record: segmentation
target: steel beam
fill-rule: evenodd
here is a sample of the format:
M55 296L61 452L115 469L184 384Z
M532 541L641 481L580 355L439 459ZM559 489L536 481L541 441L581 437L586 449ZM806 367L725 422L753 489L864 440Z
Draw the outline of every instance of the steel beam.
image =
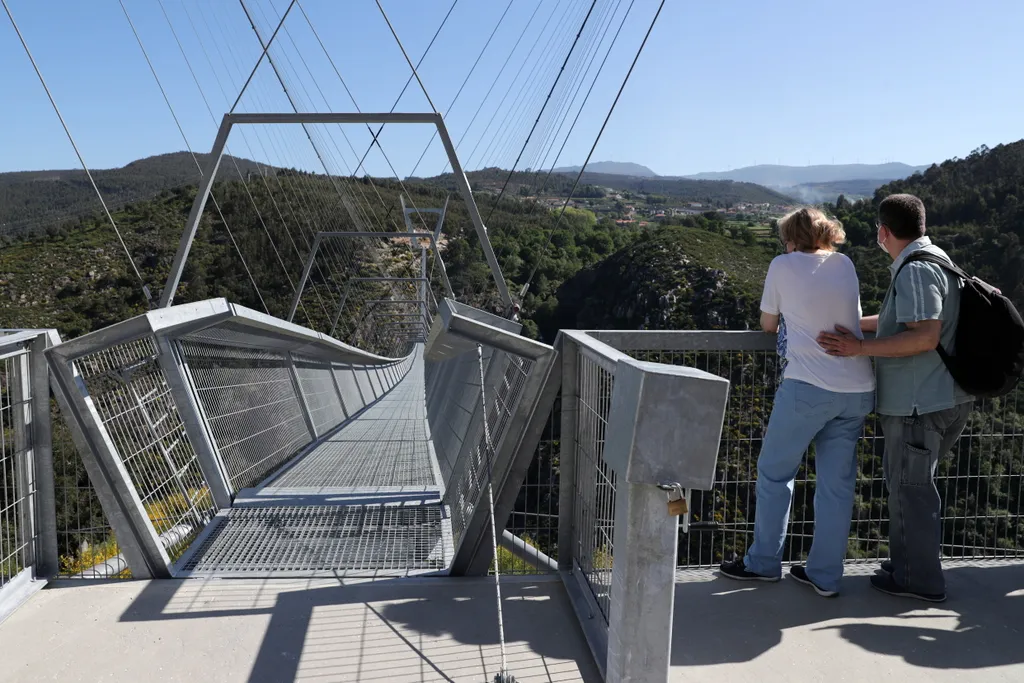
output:
M236 124L288 124L405 123L434 124L448 156L460 194L466 206L503 304L510 310L512 306L512 300L467 178L464 172L441 114L392 112L388 113L336 113L297 112L293 113L229 113L224 115L201 183L185 226L167 282L161 295L160 307L169 307L172 303L194 238L220 164L231 128ZM435 256L439 255L434 241ZM451 287L447 285L453 299Z

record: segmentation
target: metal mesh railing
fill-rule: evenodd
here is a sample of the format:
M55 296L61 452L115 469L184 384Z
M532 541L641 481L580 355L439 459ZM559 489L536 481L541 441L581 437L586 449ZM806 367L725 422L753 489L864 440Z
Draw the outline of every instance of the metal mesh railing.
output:
M332 369L329 363L294 357L297 378L309 412L310 418L318 435L322 435L344 422L346 415L333 377Z
M629 355L642 360L694 367L730 379L731 388L719 454L715 489L692 492L690 533L680 535L679 564L683 566L714 566L733 553L742 554L752 539L755 504L756 463L778 383L782 379L772 337L750 332L764 344L760 349L744 339L745 350L625 350ZM1024 414L1024 387L1001 399L978 401L964 433L950 456L940 461L935 481L942 500L942 553L950 558L1024 557ZM847 558L851 560L874 560L888 556L888 506L882 466L883 438L876 416L869 416L858 449L859 468L853 521ZM805 560L813 536L814 452L811 446L795 480L785 561Z
M190 340L181 342L182 354L187 363L196 396L205 415L208 427L220 454L234 492L255 485L287 461L313 439L305 422L299 397L291 377L290 363L285 353L217 345Z
M453 535L457 544L460 540L472 513L481 500L488 478L487 448L482 420L476 430L466 436L461 455L454 464L445 494L445 503L451 506ZM518 357L501 354L495 362L499 363L496 386L488 386L486 394L487 408L485 417L492 445L496 448L503 438L512 415L516 408L532 362ZM474 381L470 372L467 386L479 385L479 373ZM451 391L465 391L465 387L451 387ZM472 364L477 367L475 355ZM475 394L479 402L479 390Z
M537 550L553 560L558 560L558 546L559 446L558 435L560 407L556 401L540 440L505 527L507 531L520 538L528 547ZM534 562L514 556L507 548L499 548L501 574L535 574L553 571Z
M155 340L150 336L87 354L76 363L104 427L139 496L149 518L172 558L179 556L215 513L216 509L193 447L187 436L162 370L158 364Z
M24 414L31 401L31 384L24 381L28 351L21 350L0 359L0 588L27 567L35 538L26 518L34 496L26 468L30 467L30 444L26 437L24 426Z
M613 372L604 361L588 349L579 348L578 353L576 436L572 555L576 569L583 575L605 620L609 618L614 547L614 523L616 484L616 476L603 457L614 379Z
M55 488L57 539L61 578L87 579L91 578L114 579L130 579L131 573L120 551L115 535L103 511L97 494L89 480L80 455L72 441L70 430L55 405L51 408L52 446L55 476Z
M480 363L474 350L431 366L426 375L428 401L428 415L442 478L445 482L445 504L450 507L454 542L459 543L475 510L483 503L488 479L488 453L484 427L485 419L492 446L497 450L504 439L522 397L522 393L535 362L516 356L484 349L483 361L486 374L486 411L483 410L480 394Z

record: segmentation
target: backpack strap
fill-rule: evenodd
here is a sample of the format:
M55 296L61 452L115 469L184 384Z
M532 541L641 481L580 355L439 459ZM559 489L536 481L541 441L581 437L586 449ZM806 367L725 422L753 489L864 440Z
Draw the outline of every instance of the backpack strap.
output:
M951 262L934 253L927 252L923 250L918 250L908 255L897 271L896 275L893 278L893 287L899 274L905 266L912 262L925 262L937 265L966 281L974 279L957 266Z
M925 262L939 266L945 270L950 272L957 276L966 282L974 279L957 266L950 261L944 259L936 254L922 250L918 250L908 255L897 271L892 280L892 287L895 292L896 281L900 273L905 266L912 262ZM952 360L951 356L945 351L940 341L935 350L939 355L944 364L948 368Z

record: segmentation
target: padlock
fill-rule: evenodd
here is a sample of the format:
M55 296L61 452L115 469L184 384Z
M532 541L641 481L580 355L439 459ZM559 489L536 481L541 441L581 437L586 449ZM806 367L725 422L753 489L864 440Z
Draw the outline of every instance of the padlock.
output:
M658 485L660 488L668 492L668 514L671 516L680 516L686 514L688 510L687 502L680 484L676 483Z
M680 498L676 500L669 500L668 505L668 514L671 516L680 516L686 514L688 509L686 499L684 498Z

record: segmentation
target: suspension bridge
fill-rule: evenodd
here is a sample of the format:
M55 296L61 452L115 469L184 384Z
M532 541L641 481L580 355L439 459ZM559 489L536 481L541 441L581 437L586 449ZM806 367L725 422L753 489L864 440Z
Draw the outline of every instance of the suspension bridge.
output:
M943 522L957 528L950 592L974 593L950 613L909 614L855 590L834 609L788 588L721 593L709 570L727 552L742 550L751 531L753 475L743 458L756 451L759 400L769 400L777 372L772 338L753 332L561 331L545 341L526 333L521 315L556 230L565 222L587 166L665 3L609 0L501 4L497 9L438 4L436 26L409 25L399 5L333 8L307 0L245 0L229 3L123 0L102 10L117 19L187 151L193 182L166 232L138 226L92 171L41 65L48 45L19 21L19 2L0 0L18 46L78 159L120 260L112 267L136 289L136 314L73 337L10 320L0 338L3 487L0 504L0 680L329 680L666 681L739 675L802 681L833 677L836 657L849 663L852 680L898 670L912 681L970 668L989 680L1014 680L1022 671L1010 609L1020 594L1019 510L983 509L969 519L954 512ZM87 497L99 506L100 529L74 528L54 462L70 459L85 468ZM458 38L447 25L464 15L479 28L459 64L431 62L432 52ZM967 446L1019 457L1022 437L1005 427L979 431ZM356 97L372 67L354 65L372 43L386 100ZM526 260L511 238L518 226L537 222L543 237ZM539 212L533 198L560 177L566 185L555 210ZM871 509L855 542L884 558ZM954 496L983 490L980 478L953 473L944 482ZM586 163L571 176L554 173L569 148L586 153ZM807 542L809 519L794 519L790 542L796 560ZM145 259L147 230L156 230L163 256ZM335 29L340 17L355 40L350 47ZM865 471L866 491L881 484L880 473ZM685 500L681 517L667 513L672 498ZM477 176L466 169L508 169Z

